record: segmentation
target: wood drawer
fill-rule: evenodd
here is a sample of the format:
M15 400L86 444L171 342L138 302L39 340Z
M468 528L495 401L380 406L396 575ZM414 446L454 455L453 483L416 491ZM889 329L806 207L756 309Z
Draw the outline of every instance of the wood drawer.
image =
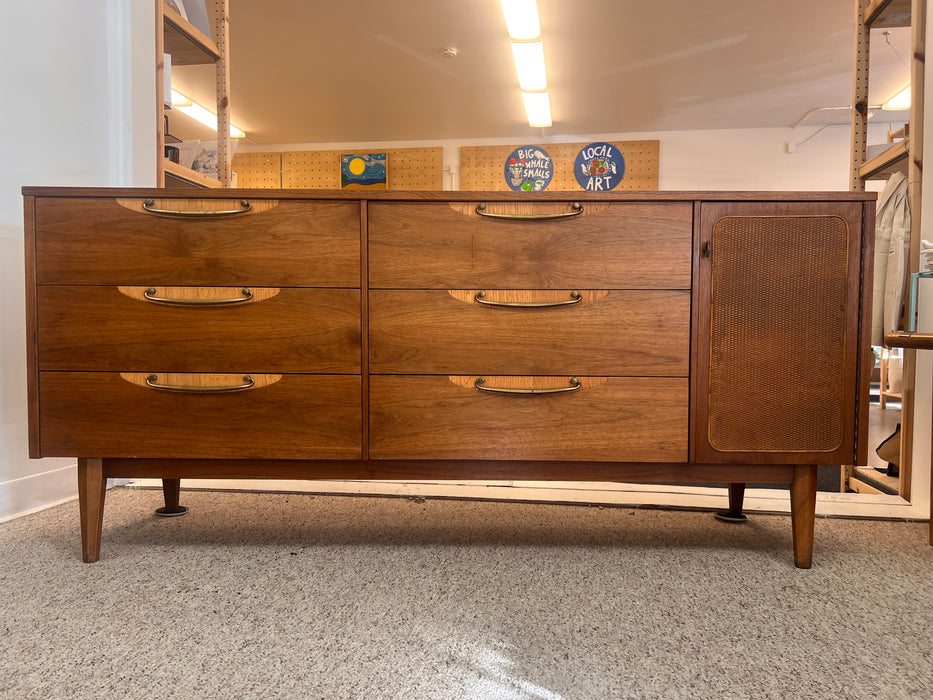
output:
M36 201L37 284L147 284L224 286L237 285L284 286L360 287L360 204L356 202L251 200L251 210L242 214L202 217L184 217L152 214L142 210L143 199L86 198L41 198ZM239 208L239 200L155 199L160 208L197 209L207 207Z
M570 218L535 220L486 219L475 213L476 203L409 203L371 202L368 209L371 287L464 289L473 287L527 289L554 288L589 288L689 289L691 283L692 205L688 203L641 203L585 202L583 213ZM488 203L487 211L515 211L518 206L525 212L545 214L571 210L570 203Z
M102 457L197 458L361 459L361 384L359 376L299 375L250 375L256 383L253 388L240 391L193 393L153 389L144 385L148 374L41 372L40 381L41 456L98 455ZM157 374L155 382L176 385L206 384L232 386L244 383L244 375L183 375Z
M179 303L155 303L145 299L146 287L119 288L111 287L44 286L37 289L38 315L38 362L40 370L143 371L153 367L179 372L208 372L233 368L248 372L361 373L360 291L351 289L249 288L250 300L219 305L191 304L195 301L243 299L243 288L178 288L152 287L150 296L172 299Z
M658 462L685 462L688 457L688 379L680 378L579 377L581 389L562 393L527 395L491 393L475 388L475 376L373 376L370 380L370 457L375 459L542 460ZM485 377L485 386L493 388L570 388L570 377Z
M481 290L393 290L370 292L370 372L388 374L441 374L464 373L517 374L605 374L631 376L687 376L689 369L690 296L688 291L650 290L578 291L578 303L549 307L488 306L488 302L529 304L574 301L574 290L536 291L492 290L483 294L481 303L475 300Z

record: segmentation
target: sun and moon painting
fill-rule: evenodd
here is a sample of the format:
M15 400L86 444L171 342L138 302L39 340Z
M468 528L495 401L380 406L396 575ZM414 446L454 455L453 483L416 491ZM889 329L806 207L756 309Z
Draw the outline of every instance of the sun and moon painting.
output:
M386 153L372 153L368 154L346 154L341 156L341 189L387 189L387 158Z

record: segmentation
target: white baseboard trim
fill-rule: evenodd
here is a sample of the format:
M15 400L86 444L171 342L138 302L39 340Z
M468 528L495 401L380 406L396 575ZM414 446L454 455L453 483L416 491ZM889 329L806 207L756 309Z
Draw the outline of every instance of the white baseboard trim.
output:
M77 498L77 464L72 464L0 483L0 523L54 506Z

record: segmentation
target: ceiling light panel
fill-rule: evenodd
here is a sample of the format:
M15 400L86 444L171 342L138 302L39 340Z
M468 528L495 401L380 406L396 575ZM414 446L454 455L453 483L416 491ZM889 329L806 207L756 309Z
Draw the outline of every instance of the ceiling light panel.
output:
M541 33L537 9L536 0L500 0L509 35L513 40L524 41L538 39Z
M513 55L521 89L527 91L539 91L547 89L547 80L542 41L530 42L512 43Z
M523 92L522 95L525 105L529 126L536 127L550 127L552 124L548 92Z

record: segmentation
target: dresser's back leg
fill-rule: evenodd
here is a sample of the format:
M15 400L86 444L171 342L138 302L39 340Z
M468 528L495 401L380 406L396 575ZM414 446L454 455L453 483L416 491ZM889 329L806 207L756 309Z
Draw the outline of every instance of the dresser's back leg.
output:
M180 498L180 479L171 479L163 478L162 481L165 506L160 508L156 509L155 514L164 517L172 517L184 515L188 512L188 508L179 504Z
M101 540L104 502L105 498L106 480L103 471L102 458L78 458L78 487L83 559L87 563L95 562L99 559Z
M714 516L721 521L735 523L743 523L747 521L747 518L743 512L743 506L746 483L730 483L728 486L729 510L725 511L714 512Z

